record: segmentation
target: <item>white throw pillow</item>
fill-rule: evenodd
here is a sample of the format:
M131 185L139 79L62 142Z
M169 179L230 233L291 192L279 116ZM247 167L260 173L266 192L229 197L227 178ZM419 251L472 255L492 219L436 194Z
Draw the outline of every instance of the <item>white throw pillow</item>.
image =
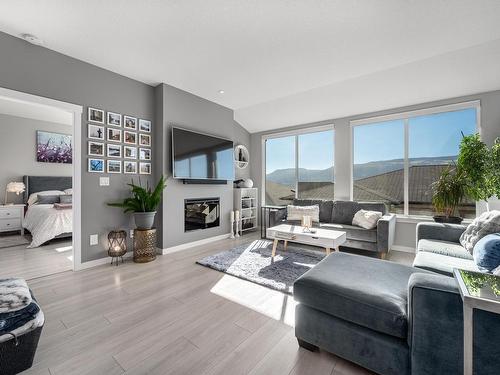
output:
M304 216L311 216L313 222L319 222L319 205L305 206L301 206L287 205L287 220L296 220L301 221Z
M69 195L73 195L73 189L71 188L67 189L65 189L64 192L64 194Z
M28 205L32 205L36 203L38 199L38 195L63 195L64 193L63 191L53 190L51 191L43 191L34 193L29 196L27 203Z
M383 216L382 212L374 211L363 210L359 210L353 217L352 225L355 225L367 229L373 229L377 227L378 220Z
M462 234L460 238L460 243L469 253L473 254L473 250L474 246L480 239L489 234L496 233L500 232L500 211L495 210L485 212L478 217L473 220Z

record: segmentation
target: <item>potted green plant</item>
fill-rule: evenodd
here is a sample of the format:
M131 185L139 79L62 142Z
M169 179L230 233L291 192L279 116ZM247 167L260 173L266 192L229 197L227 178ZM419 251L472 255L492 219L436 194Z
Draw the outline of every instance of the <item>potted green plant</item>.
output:
M438 180L432 184L433 195L432 200L433 205L438 213L442 214L434 216L434 220L437 222L460 224L464 218L455 215L457 207L465 197L465 193L466 185L463 174L459 169L448 166L442 173Z
M139 180L139 185L134 184L133 180L129 185L131 188L131 192L132 196L123 200L122 202L112 203L108 203L109 206L123 208L125 213L133 212L135 224L138 229L151 229L153 225L157 207L159 206L162 197L162 193L166 186L165 179L163 175L153 191L147 182L146 189L142 187Z

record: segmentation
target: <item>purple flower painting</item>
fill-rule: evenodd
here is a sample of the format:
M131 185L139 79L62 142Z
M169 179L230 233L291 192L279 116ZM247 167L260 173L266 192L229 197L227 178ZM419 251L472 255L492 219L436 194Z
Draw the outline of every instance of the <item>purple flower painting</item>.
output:
M72 164L72 137L71 135L56 133L41 131L37 131L37 145L36 156L38 162L57 163Z

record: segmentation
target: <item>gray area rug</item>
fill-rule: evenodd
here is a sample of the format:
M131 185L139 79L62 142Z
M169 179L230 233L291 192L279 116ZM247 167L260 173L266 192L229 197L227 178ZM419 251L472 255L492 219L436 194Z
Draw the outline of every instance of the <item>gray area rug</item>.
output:
M318 263L325 257L325 253L303 245L289 243L287 251L283 251L283 246L281 241L278 248L274 261L271 256L272 250L272 242L267 240L256 240L254 241L214 255L208 256L197 262L198 264L238 277L289 294L293 294L293 284L295 280Z
M13 247L18 246L29 244L31 241L27 238L25 236L17 235L7 235L5 236L0 236L0 249L3 248Z

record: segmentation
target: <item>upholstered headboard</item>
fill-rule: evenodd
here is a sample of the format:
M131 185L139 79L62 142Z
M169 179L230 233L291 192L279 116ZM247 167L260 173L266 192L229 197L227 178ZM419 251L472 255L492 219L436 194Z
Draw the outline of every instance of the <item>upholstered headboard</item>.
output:
M54 190L63 190L72 188L72 177L50 176L23 176L23 181L26 187L23 198L24 203L26 203L30 195L41 191Z

